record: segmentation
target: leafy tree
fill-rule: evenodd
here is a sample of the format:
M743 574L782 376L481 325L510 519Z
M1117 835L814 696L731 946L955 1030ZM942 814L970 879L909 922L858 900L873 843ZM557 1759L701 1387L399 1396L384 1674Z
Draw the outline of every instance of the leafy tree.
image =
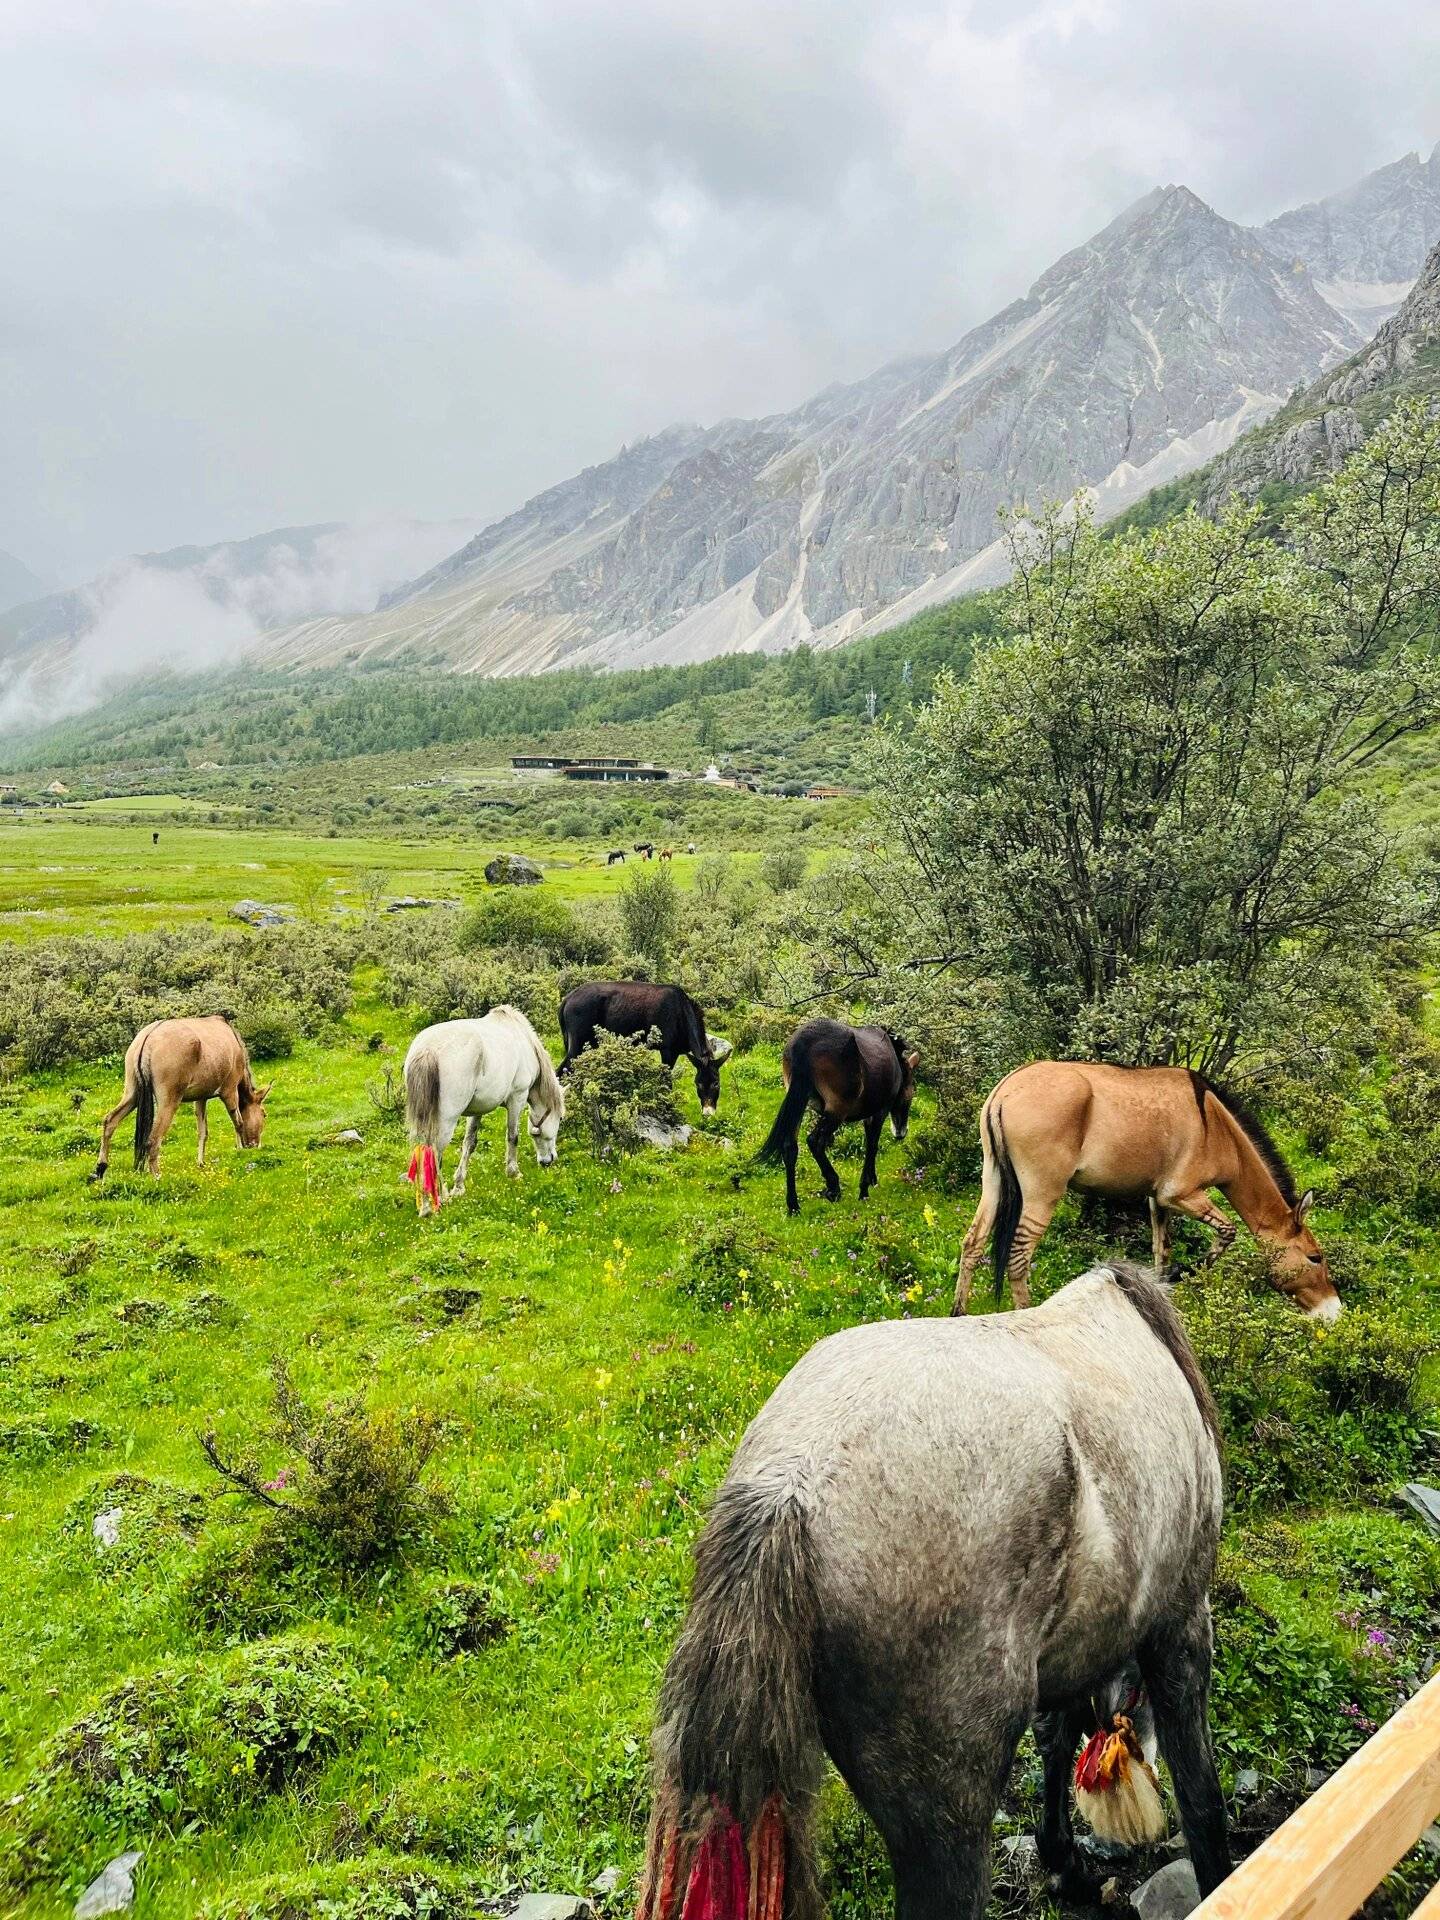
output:
M657 973L663 971L675 944L680 924L679 890L667 865L631 868L617 896L628 946L649 961Z
M1295 512L1284 548L1261 538L1256 511L1234 506L1215 524L1189 513L1164 529L1103 539L1083 514L1054 510L1013 530L1014 578L1004 600L1009 632L981 648L965 682L943 674L910 736L882 729L874 761L895 857L870 875L849 931L851 971L942 975L999 1024L1006 1046L1122 1060L1317 1070L1359 1044L1379 993L1384 954L1432 924L1434 899L1417 861L1359 777L1397 739L1440 718L1440 428L1415 407L1400 410L1370 443Z

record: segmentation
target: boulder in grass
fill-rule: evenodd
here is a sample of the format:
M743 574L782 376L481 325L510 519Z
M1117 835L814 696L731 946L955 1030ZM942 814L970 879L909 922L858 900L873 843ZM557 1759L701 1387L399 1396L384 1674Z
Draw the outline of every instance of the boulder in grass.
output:
M130 1851L113 1858L79 1896L74 1909L75 1920L98 1920L103 1916L127 1912L133 1906L135 1895L133 1874L142 1857L138 1851Z
M492 885L532 885L541 883L544 877L542 869L536 862L525 856L513 853L504 853L494 857L484 868L485 880Z
M1131 1894L1131 1905L1142 1920L1184 1920L1200 1903L1200 1893L1192 1862L1187 1858L1172 1862L1148 1879Z
M231 917L238 919L253 927L262 928L272 928L283 924L291 917L286 910L278 906L249 899L243 899L234 904L230 910Z

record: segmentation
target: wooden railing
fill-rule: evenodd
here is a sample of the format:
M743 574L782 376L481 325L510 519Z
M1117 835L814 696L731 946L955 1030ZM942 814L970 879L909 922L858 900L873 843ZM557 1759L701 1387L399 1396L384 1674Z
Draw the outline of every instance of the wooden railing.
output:
M1440 1812L1440 1676L1439 1672L1200 1905L1191 1920L1348 1920ZM1440 1920L1440 1887L1434 1887L1415 1911L1410 1920Z

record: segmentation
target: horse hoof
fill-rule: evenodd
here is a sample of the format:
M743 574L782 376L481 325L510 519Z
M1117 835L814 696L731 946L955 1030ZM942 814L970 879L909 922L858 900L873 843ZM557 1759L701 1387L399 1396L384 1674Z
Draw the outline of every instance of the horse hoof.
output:
M838 1186L832 1189L826 1189L824 1197L829 1203L833 1204L839 1201L841 1197L841 1190Z
M1100 1905L1102 1881L1099 1876L1081 1866L1078 1860L1061 1870L1047 1875L1047 1885L1050 1893L1068 1904L1085 1905Z

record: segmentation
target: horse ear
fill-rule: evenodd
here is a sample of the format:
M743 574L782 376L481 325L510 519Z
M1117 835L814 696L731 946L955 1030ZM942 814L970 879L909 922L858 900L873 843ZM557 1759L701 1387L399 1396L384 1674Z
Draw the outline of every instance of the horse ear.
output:
M275 1083L273 1081L262 1088L256 1088L254 1091L254 1099L257 1104L263 1104L271 1091Z
M733 1044L726 1038L706 1033L712 1059L717 1064L723 1062L733 1052Z
M1308 1189L1301 1197L1295 1208L1295 1218L1297 1225L1303 1225L1306 1217L1315 1203L1316 1195L1314 1189Z
M913 1072L918 1066L921 1057L918 1050L911 1050L904 1055L905 1062L908 1068Z

